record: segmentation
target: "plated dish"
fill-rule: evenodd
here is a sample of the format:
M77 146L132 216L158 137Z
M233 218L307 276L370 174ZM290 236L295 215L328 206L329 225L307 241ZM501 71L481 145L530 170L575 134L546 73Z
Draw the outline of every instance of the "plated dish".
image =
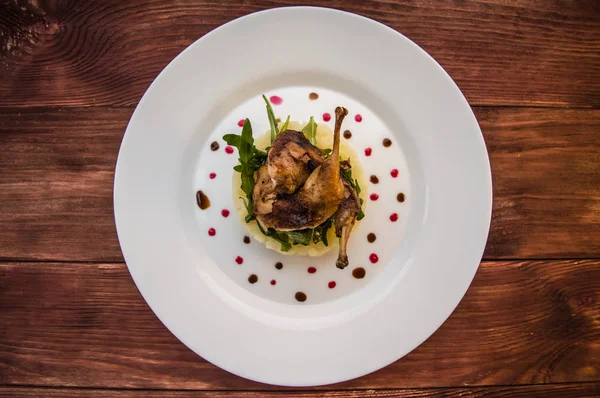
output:
M215 29L185 50L156 78L136 108L123 139L115 175L115 216L120 245L134 281L153 311L178 339L203 358L237 375L265 383L300 386L334 383L365 375L395 361L419 345L443 323L464 295L477 269L487 237L491 212L491 176L485 145L473 113L457 86L436 62L406 37L372 20L339 11L308 7L289 7L252 14Z

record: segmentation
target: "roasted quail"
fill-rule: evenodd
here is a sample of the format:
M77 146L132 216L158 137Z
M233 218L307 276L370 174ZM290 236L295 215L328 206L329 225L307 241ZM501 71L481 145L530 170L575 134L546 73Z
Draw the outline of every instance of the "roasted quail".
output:
M273 143L268 155L267 163L259 168L255 176L255 184L253 190L254 214L264 228L272 228L278 231L294 231L317 227L334 216L336 235L341 238L339 256L336 264L339 269L348 266L346 250L348 238L360 209L360 203L357 193L341 174L340 167L348 167L340 162L340 131L343 120L349 111L339 106L336 110L333 151L327 159L323 159L320 149L309 142L301 132L289 130L280 133Z

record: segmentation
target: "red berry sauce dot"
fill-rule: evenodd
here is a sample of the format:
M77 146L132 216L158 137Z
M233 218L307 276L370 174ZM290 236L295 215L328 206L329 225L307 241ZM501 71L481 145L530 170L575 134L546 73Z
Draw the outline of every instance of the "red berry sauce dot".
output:
M216 173L212 172L209 174L209 178L212 179L216 178L217 174L216 176Z
M378 194L374 193L370 195L370 199L373 201L374 201L378 200L379 196Z
M399 174L399 173L398 169L392 169L390 173L390 174L393 178L397 178Z
M230 211L227 209L223 209L221 212L222 216L226 218L230 215Z
M372 261L370 262L374 264L378 262L378 258L377 254L373 253L371 255L370 253L369 260Z
M272 285L276 285L276 280L274 279L270 281L271 286Z
M324 113L322 116L323 120L326 122L330 121L331 119L331 115L328 113Z
M233 147L229 146L228 145L225 149L225 152L228 154L233 154L234 150Z
M311 274L316 273L317 269L314 267L309 267L307 271Z
M392 222L396 222L397 221L399 217L397 213L394 213L390 215L390 219Z
M365 156L371 156L372 152L372 148L368 147L370 148L366 148L364 152L365 154Z
M274 95L269 98L270 102L274 105L280 105L283 101L283 99L281 97Z
M240 119L238 122L238 126L240 127L244 127L243 126L245 122L245 120L244 119Z
M336 283L335 281L331 281L328 283L328 287L331 289L335 288L336 287Z
M237 256L235 259L235 262L240 265L242 264L244 260L243 259L241 256Z
M360 114L356 114L358 115L355 115L355 121L357 122L361 122L362 120L362 116Z
M215 236L216 234L216 230L213 228L209 228L208 231L208 235L211 236Z

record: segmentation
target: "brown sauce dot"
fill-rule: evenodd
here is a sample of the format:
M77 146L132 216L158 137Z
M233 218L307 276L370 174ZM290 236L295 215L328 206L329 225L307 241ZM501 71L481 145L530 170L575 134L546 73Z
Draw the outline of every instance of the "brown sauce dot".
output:
M244 236L243 241L245 244L249 244L250 242L250 237L246 236Z
M374 184L377 184L379 181L378 177L375 175L371 175L370 178L370 182Z
M367 235L367 239L369 243L371 243L375 242L376 238L376 235L374 233L370 233Z
M275 268L279 270L281 270L283 268L283 264L281 262L277 262L275 265Z
M217 151L220 147L219 143L217 141L213 141L210 145L211 150L213 151Z
M392 143L392 141L390 139L386 138L382 140L384 141L382 142L384 147L390 147Z
M343 133L343 137L346 139L350 139L352 136L352 134L350 130L345 130Z
M352 272L353 277L357 279L362 279L364 278L366 274L366 270L362 267L357 267L359 268L355 268Z
M312 91L309 95L309 99L312 100L316 100L320 97L319 96L317 93L313 92Z
M197 203L200 209L204 210L210 207L211 204L209 198L204 194L202 190L198 190L200 191L197 191L196 196Z
M307 297L305 293L301 292L297 292L295 295L295 299L300 302L302 302L306 301Z
M258 279L257 275L253 274L251 274L248 279L249 283L253 284L257 282L258 280Z
M405 201L405 194L403 193L399 193L397 196L397 201L401 203Z
M280 118L276 118L276 123L280 123L281 121L281 119Z

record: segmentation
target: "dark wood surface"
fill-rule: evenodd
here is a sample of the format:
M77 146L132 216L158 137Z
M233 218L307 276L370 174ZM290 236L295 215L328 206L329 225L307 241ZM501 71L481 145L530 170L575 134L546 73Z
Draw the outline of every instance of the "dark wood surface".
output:
M117 388L125 386L129 388L220 390L267 389L273 388L232 376L198 357L179 342L160 322L142 299L123 263L29 263L11 262L1 264L3 324L0 328L0 361L6 368L0 384ZM482 263L468 292L454 313L432 337L401 360L370 375L334 386L335 389L415 388L457 386L513 385L600 381L600 337L600 260L555 260L551 261L486 261Z
M341 384L297 391L251 382L222 371L188 350L161 324L142 299L128 273L117 242L112 209L112 190L115 162L124 129L141 95L163 67L187 45L221 24L251 12L271 7L297 4L291 1L184 1L134 0L42 1L0 0L0 396L104 396L108 397L153 396L232 396L420 397L587 397L600 396L600 5L599 1L435 1L303 1L304 5L327 5L370 17L396 29L424 48L450 73L472 105L486 140L493 172L494 210L489 240L481 266L467 294L454 313L429 340L402 359L373 374Z

